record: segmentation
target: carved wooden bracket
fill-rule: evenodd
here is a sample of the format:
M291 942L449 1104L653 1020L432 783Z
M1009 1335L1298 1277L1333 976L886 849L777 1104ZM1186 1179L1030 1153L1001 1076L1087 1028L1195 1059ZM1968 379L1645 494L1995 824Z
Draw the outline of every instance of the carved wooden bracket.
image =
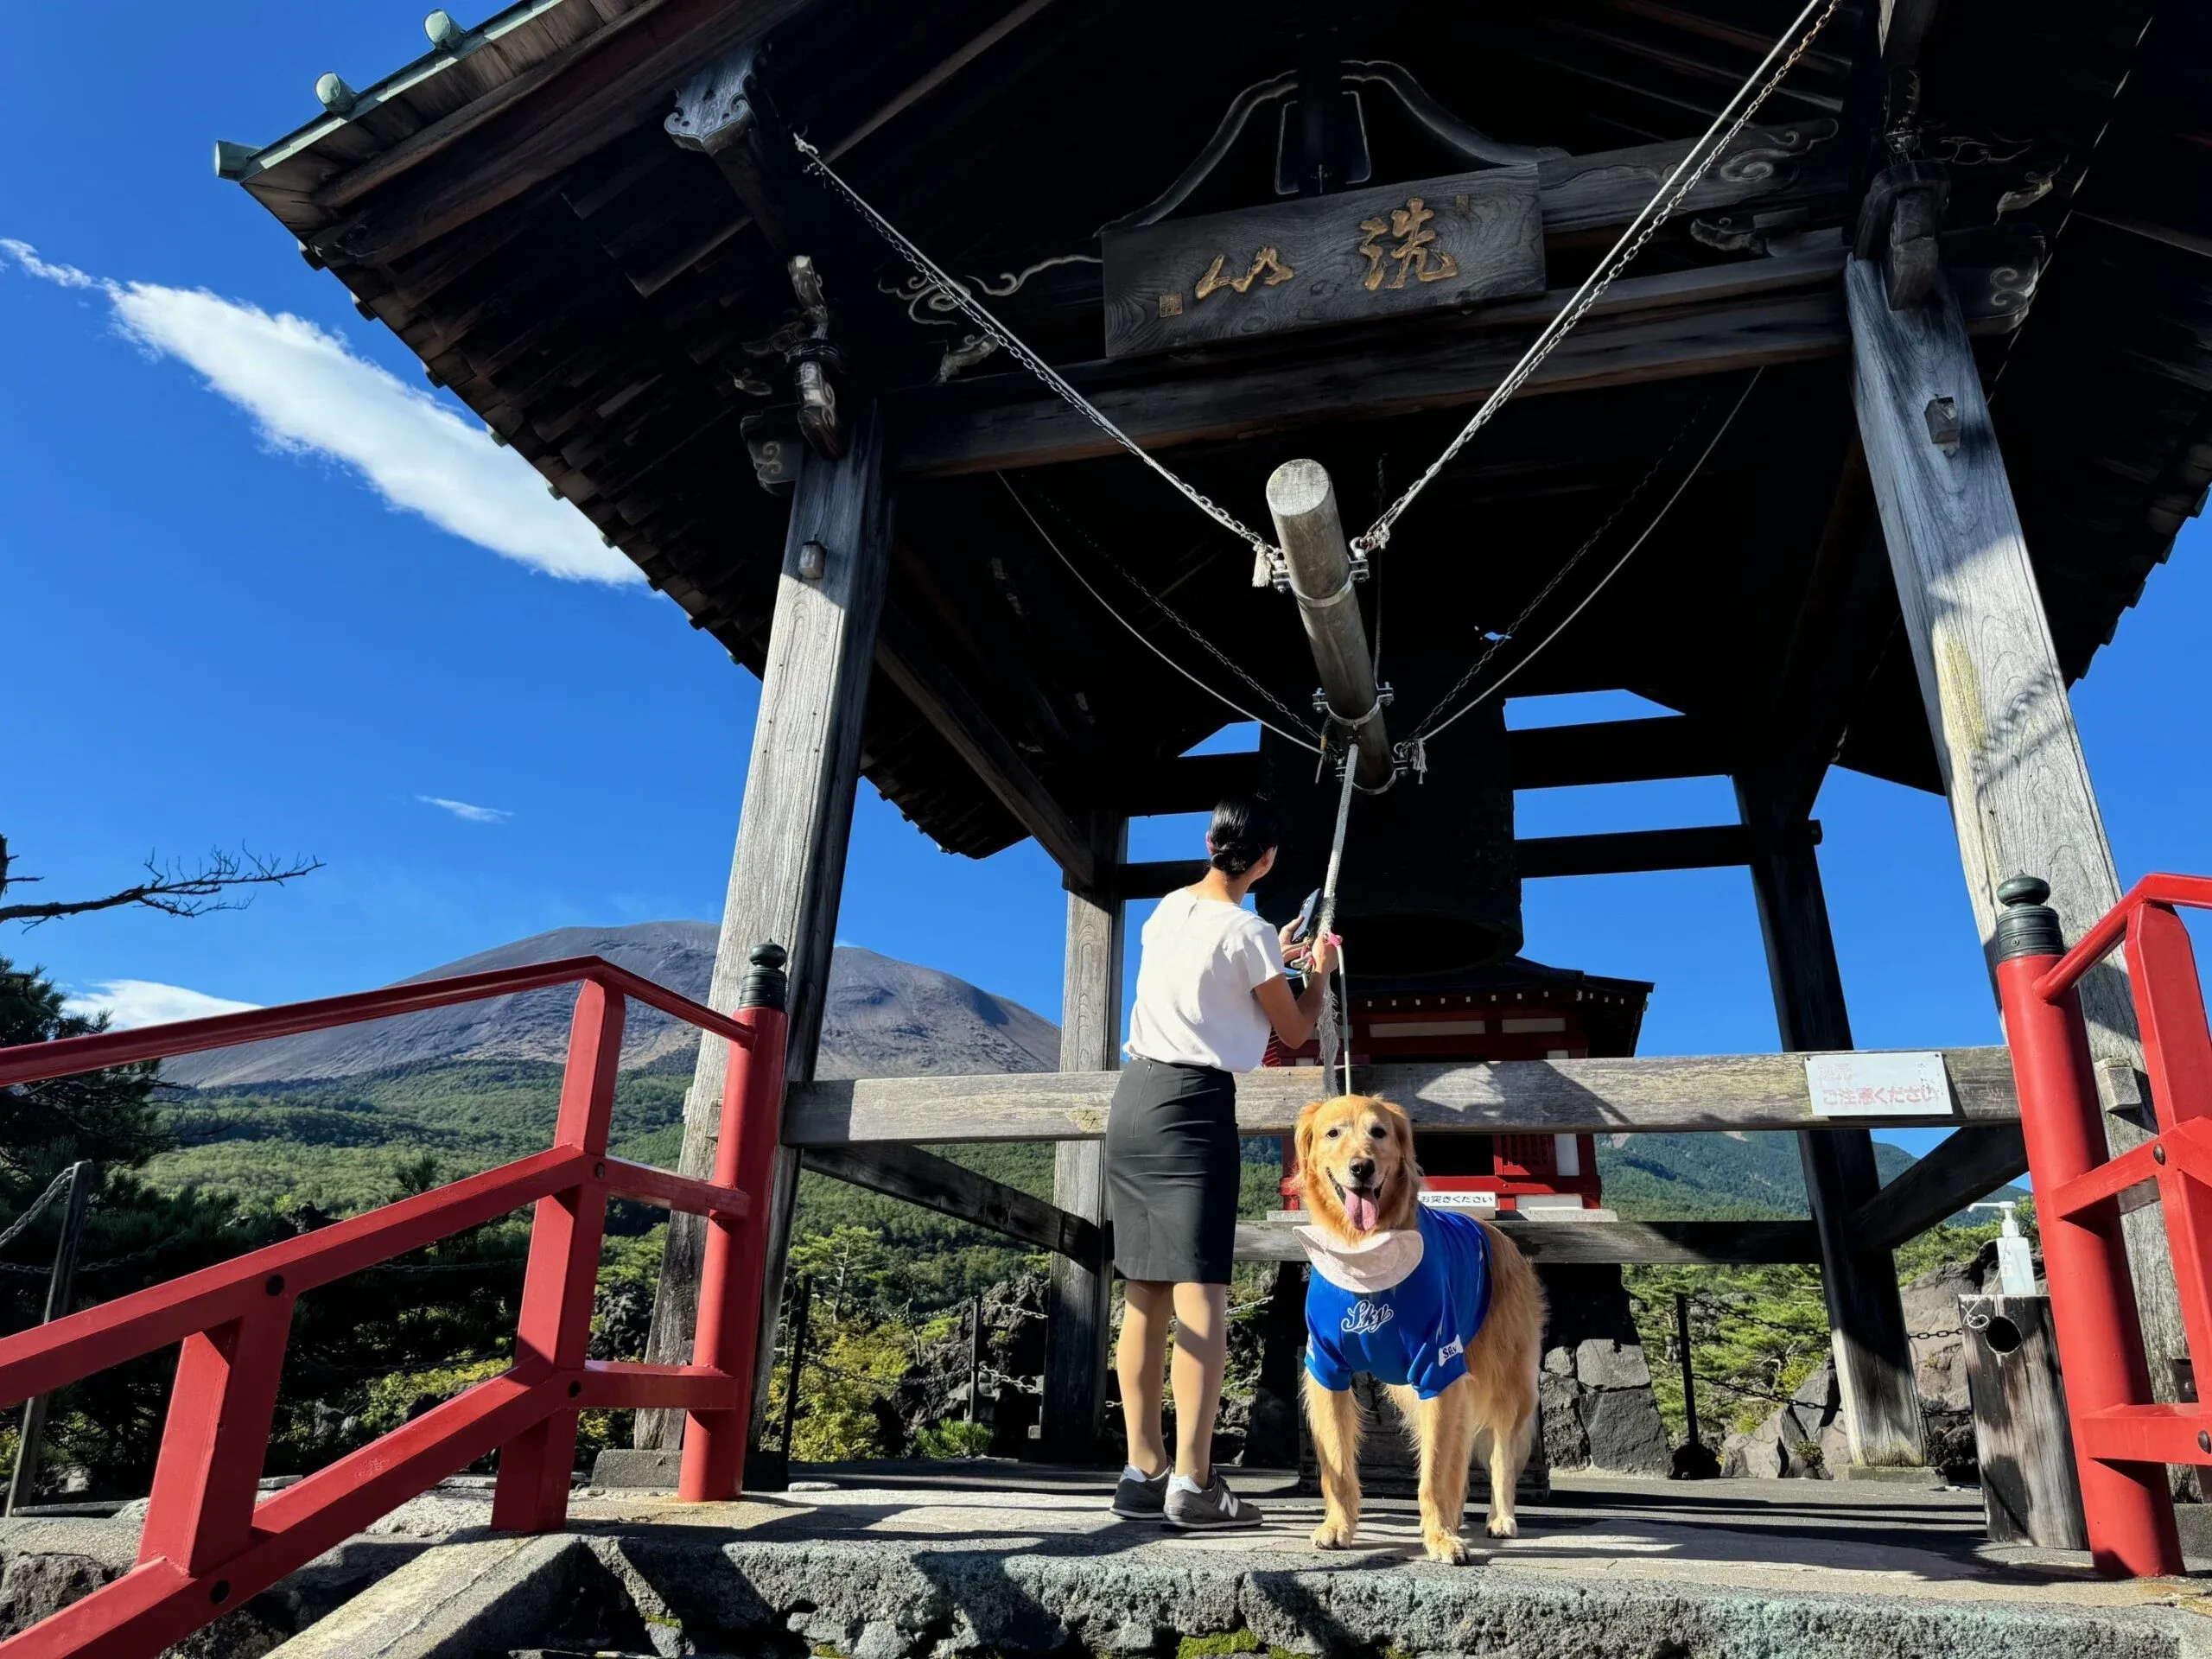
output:
M1921 304L1933 294L1941 269L1937 236L1949 194L1949 174L1940 163L1918 159L1898 162L1872 181L1861 207L1853 252L1860 258L1880 263L1889 308L1897 311Z
M810 446L826 458L835 459L844 454L848 438L839 410L833 374L842 374L844 365L842 355L830 339L831 316L820 275L809 255L794 255L788 263L789 276L808 327L806 334L786 351L786 360L791 364L798 397L798 422Z
M750 45L732 53L694 75L677 93L677 110L665 119L664 129L680 147L702 152L713 160L769 244L779 256L789 257L790 226L784 203L789 144L763 91L760 74L766 48Z

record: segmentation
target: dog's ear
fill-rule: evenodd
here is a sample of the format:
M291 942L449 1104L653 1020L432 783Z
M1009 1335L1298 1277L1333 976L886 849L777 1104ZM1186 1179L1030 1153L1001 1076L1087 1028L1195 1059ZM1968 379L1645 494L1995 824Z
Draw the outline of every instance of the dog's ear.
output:
M1313 1135L1316 1122L1324 1103L1316 1101L1308 1103L1300 1111L1294 1128L1294 1141L1298 1165L1302 1176L1309 1170L1312 1162Z
M1397 1103L1376 1097L1374 1103L1381 1109L1389 1125L1392 1136L1402 1167L1417 1172L1414 1132L1408 1115Z

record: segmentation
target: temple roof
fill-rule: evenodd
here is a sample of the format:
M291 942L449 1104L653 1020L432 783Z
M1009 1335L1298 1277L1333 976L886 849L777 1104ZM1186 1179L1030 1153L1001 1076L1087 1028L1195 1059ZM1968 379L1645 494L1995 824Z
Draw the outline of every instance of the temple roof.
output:
M1694 139L1796 13L1776 0L1564 0L1555 4L1140 7L1123 1L526 0L443 44L263 150L220 145L217 161L467 404L741 663L761 666L787 506L758 483L740 423L791 397L776 334L797 312L784 260L711 159L664 130L677 87L732 48L767 41L759 79L775 125L810 136L873 202L1180 473L1262 528L1267 473L1299 454L1324 461L1356 521L1426 464L1618 228L1567 208L1605 174L1577 160ZM2065 673L2082 676L2212 479L2212 20L2200 9L1954 0L1936 12L1907 84L1881 73L1872 5L1843 7L1736 150L1727 181L1662 231L1552 374L1529 386L1407 517L1363 592L1402 709L1426 709L1609 515L1624 509L1616 550L1650 518L1637 480L1700 449L1741 397L1745 405L1636 561L1515 685L1516 694L1624 688L1689 717L1721 768L1758 747L1816 658L1854 664L1842 764L1927 789L1939 781L1892 595L1849 601L1872 520L1851 416L1840 268L1881 120L1916 91L1919 152L1950 168L1943 256L1968 318ZM1158 594L1293 709L1308 702L1313 673L1289 601L1249 586L1250 556L997 353L961 362L965 329L916 298L897 257L795 167L770 181L824 279L850 381L884 397L899 505L887 626L918 639L1071 813L1128 807L1136 782L1231 718L1101 607L1100 595L1191 672L1250 707L1256 696L1144 597ZM1307 63L1322 47L1347 62L1399 64L1439 107L1499 142L1545 149L1542 297L1145 357L1107 358L1098 227L1151 201L1192 162L1239 92ZM1023 825L916 703L879 671L862 741L866 775L945 848L981 855L1020 837ZM1361 105L1376 186L1465 172L1406 105L1369 87ZM1277 128L1255 122L1173 218L1274 201Z

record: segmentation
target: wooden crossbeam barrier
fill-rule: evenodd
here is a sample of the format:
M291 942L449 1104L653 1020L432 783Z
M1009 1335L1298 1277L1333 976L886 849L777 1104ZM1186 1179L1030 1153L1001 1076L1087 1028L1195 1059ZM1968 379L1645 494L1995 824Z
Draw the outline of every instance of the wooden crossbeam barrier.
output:
M1396 1101L1420 1129L1485 1133L1663 1133L1864 1128L1866 1118L1833 1119L1815 1115L1802 1053L1732 1056L1564 1058L1489 1063L1394 1063L1367 1066L1354 1074L1357 1087ZM1117 1073L1104 1071L821 1081L794 1086L787 1095L783 1139L791 1147L817 1147L871 1142L931 1143L1102 1139ZM1881 1119L1885 1128L2017 1123L2018 1110L2008 1050L1993 1046L1941 1050L1954 1096L1949 1109ZM1313 1068L1267 1068L1239 1077L1236 1118L1243 1136L1283 1135L1323 1086Z
M1522 1220L1493 1218L1530 1261L1547 1265L1649 1265L1669 1264L1729 1265L1809 1264L1820 1261L1818 1244L1811 1223L1802 1220L1744 1222L1721 1221ZM1306 1258L1288 1225L1243 1224L1237 1228L1237 1261L1299 1262Z
M810 1147L801 1154L802 1167L988 1229L1054 1254L1096 1265L1104 1260L1102 1228L1042 1200L913 1145Z

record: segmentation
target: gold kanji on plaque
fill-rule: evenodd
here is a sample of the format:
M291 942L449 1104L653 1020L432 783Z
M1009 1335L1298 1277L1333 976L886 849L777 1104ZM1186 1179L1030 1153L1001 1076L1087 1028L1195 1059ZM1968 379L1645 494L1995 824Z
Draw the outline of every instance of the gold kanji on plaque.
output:
M1397 269L1387 285L1393 289L1403 289L1410 273L1422 284L1448 279L1459 274L1452 254L1437 245L1437 233L1426 226L1436 216L1420 196L1412 196L1403 209L1392 209L1387 218L1379 215L1359 222L1363 234L1357 249L1370 263L1362 285L1371 293L1384 287L1387 264L1395 260ZM1384 237L1399 238L1397 245L1386 249L1381 245Z
M1265 271L1265 286L1276 286L1291 280L1296 272L1282 262L1278 247L1271 245L1260 249L1249 269L1239 277L1224 277L1225 255L1217 255L1195 287L1195 298L1201 302L1224 288L1242 296L1247 293Z

